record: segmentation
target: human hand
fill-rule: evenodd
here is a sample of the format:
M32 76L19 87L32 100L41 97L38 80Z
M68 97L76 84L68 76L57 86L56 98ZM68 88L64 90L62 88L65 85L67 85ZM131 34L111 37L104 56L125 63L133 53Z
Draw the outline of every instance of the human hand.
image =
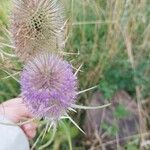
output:
M21 98L15 98L17 99L12 99L1 104L0 107L0 115L3 116L8 119L14 123L16 123L23 122L26 117L26 119L30 119L34 118L32 116L29 112L22 100ZM21 126L21 127L29 139L30 139L34 138L36 134L36 130L37 126L36 123L32 122L22 125Z

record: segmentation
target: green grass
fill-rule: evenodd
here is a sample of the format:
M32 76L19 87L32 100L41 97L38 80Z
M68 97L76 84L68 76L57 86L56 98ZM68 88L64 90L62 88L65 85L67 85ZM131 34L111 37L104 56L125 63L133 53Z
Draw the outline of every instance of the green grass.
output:
M150 38L150 0L75 0L63 0L66 10L66 15L69 19L67 27L68 27L68 34L69 38L65 49L67 52L80 53L80 55L66 56L67 59L73 62L74 66L79 67L83 62L82 72L79 73L80 87L81 90L93 86L98 85L98 90L103 92L105 99L111 100L112 96L119 90L124 90L130 94L137 102L139 106L139 110L143 108L141 102L150 97L150 46L149 42ZM3 80L2 78L6 77L6 73L0 70L0 100L1 102L17 96L20 92L18 83L12 79ZM77 139L84 139L84 135L80 134L69 122L65 122L70 132L70 136L72 139L72 143L73 149L84 149L83 142ZM60 129L57 134L51 149L59 149L63 150L69 149L67 141L68 139L64 137L65 131ZM8 26L8 15L9 0L0 0L0 25ZM0 61L0 67L13 73L13 70L9 70L12 66L16 68L16 61L13 59L9 60L10 64L6 58L7 63L2 64L1 58ZM89 97L91 97L94 91L86 93L79 97L79 103L81 102L87 104ZM81 125L84 115L79 112L77 117L74 119ZM126 149L137 149L135 144L131 145L129 144ZM49 136L48 134L47 136L42 144L48 140ZM4 38L4 35L0 28L0 33ZM76 146L75 142L79 143ZM8 51L10 50L6 49L4 50Z

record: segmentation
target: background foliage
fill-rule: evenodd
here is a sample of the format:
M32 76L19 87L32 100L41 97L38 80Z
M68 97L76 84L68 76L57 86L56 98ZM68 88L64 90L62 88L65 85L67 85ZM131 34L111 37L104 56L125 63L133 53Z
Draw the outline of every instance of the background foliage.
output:
M103 98L110 101L116 92L120 90L126 91L137 103L139 112L139 118L142 111L146 111L143 107L143 103L147 103L150 93L150 46L149 42L150 38L150 0L62 0L65 7L66 18L69 18L66 31L68 38L65 51L72 53L78 53L75 55L70 55L65 57L78 67L82 62L83 64L82 70L79 74L80 86L80 90L93 86L98 85L98 91L103 93ZM17 96L20 92L19 85L11 75L15 73L17 69L22 67L16 58L5 58L5 54L3 52L12 52L8 46L2 43L9 43L10 40L3 28L4 25L9 30L9 19L10 7L11 5L9 0L0 0L0 100L1 102ZM68 122L65 122L66 128L61 125L53 144L46 149L58 149L65 150L73 147L74 150L85 149L84 141L86 137L81 133L72 125ZM95 91L91 91L78 98L80 103L88 104L92 101L90 99L93 95ZM82 126L84 125L85 112L79 111L77 116L73 118ZM138 141L125 144L126 150L135 150L140 149ZM124 118L126 107L121 105L116 110L116 115ZM45 138L37 147L45 143L49 138L51 134L47 134ZM115 127L111 126L111 128L105 131L111 133L115 130L116 131ZM107 129L108 129L108 125L104 123L100 125ZM42 127L38 129L41 133ZM149 118L144 117L149 121ZM142 129L143 132L147 129ZM144 138L144 140L149 140Z

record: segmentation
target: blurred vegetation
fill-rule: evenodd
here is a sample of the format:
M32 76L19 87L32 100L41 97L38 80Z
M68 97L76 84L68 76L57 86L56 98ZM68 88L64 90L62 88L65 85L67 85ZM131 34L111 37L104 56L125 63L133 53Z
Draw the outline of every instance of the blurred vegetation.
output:
M110 101L115 93L119 90L124 90L130 94L137 102L141 107L141 102L150 97L150 43L149 45L150 37L150 0L62 0L66 9L66 15L69 19L67 27L68 27L68 39L65 51L76 53L81 53L78 55L74 55L66 56L68 60L69 60L77 67L83 63L82 72L79 73L80 89L85 89L92 86L99 85L97 90L103 92L104 98ZM3 50L7 52L12 52L7 46L2 44L1 41L9 44L10 40L5 33L3 26L9 29L10 0L0 0L0 68L0 100L1 102L17 96L20 92L19 85L10 75L16 73L17 68L21 69L16 58L12 58L8 59L2 52ZM73 150L85 149L82 140L83 135L72 125L68 122L65 123L67 130L61 124L53 143L48 149L58 149L65 150L70 148L68 143L71 138ZM89 103L89 99L92 95L94 91L86 93L79 97L79 102L86 104ZM123 118L126 114L126 109L121 105L116 111L116 115ZM79 112L75 120L81 125L85 114L79 111ZM114 129L116 133L116 127L108 128L107 124L102 123L102 127L107 129L106 132L110 132L110 134L114 134ZM138 150L138 147L136 143L126 145L126 150ZM39 144L45 143L51 135L47 134L46 138ZM41 133L41 127L38 132Z

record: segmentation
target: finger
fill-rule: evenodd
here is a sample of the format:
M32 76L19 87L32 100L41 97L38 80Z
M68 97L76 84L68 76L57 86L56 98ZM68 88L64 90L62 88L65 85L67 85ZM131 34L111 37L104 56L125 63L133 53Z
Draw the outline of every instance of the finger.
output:
M16 101L20 107L18 108L21 116L27 118L33 118L33 115L32 115L27 107L23 101L23 99L21 98L17 98L15 99Z
M36 129L37 128L37 124L33 122L31 123L25 124L20 127L25 130L29 130Z
M17 110L21 116L28 117L33 117L31 113L29 111L27 107L23 101L23 99L21 98L14 98L16 99L12 99L6 102L5 103L5 107L10 107L11 106L15 108L16 108L17 105Z
M26 126L22 128L24 129L23 130L28 138L31 139L35 137L36 133L36 129L35 128L31 128Z
M33 139L36 135L36 130L29 130L27 134L27 136L29 139Z
M31 139L35 137L36 133L37 124L35 123L29 123L31 124L26 124L21 126L21 127L27 136Z

